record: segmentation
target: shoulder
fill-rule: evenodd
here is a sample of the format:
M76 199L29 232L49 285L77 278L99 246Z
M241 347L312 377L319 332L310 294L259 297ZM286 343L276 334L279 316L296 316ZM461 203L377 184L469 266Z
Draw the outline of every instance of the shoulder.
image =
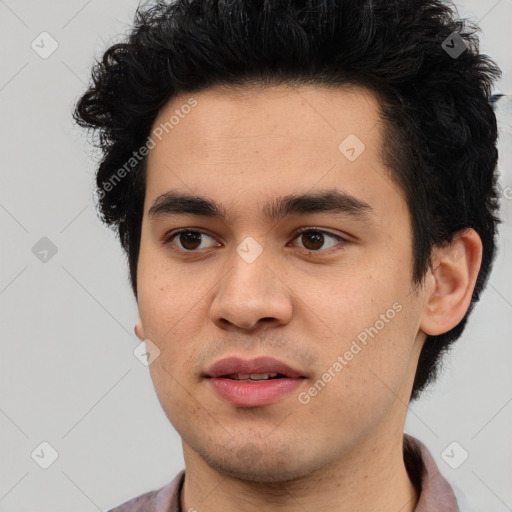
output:
M129 512L156 511L155 504L155 497L161 490L155 490L143 494L131 499L128 501L114 508L109 510L108 512Z
M179 509L179 500L180 492L184 477L184 469L178 473L174 479L165 486L159 489L150 491L140 495L108 511L109 512L177 512Z

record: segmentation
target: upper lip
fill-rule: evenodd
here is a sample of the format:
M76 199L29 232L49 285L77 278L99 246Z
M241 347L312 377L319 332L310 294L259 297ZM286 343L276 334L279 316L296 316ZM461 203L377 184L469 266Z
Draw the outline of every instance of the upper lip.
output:
M252 374L279 373L291 378L305 377L299 370L295 369L283 362L271 357L259 357L251 360L247 360L237 357L229 357L220 360L212 365L207 371L206 377L219 377L234 374Z

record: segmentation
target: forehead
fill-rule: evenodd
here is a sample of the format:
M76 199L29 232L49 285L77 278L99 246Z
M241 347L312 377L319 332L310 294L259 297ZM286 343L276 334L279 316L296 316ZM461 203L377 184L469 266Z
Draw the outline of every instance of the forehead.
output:
M346 135L353 133L363 140L378 135L378 129L374 130L379 120L377 99L370 91L362 87L350 86L339 87L311 86L291 87L287 85L268 87L250 87L231 89L226 86L211 88L194 94L182 93L172 98L159 112L153 126L153 131L160 130L162 141L169 139L182 141L195 150L188 158L194 159L206 156L214 160L217 154L225 158L226 147L259 151L263 157L267 155L277 156L284 148L285 142L289 143L287 148L298 156L314 156L307 152L314 146L324 156L338 153L338 145ZM265 152L259 150L264 146Z
M291 87L283 85L264 88L248 87L237 90L218 86L194 94L182 93L172 98L160 111L153 125L151 135L155 144L148 154L145 211L146 215L155 198L171 189L210 197L237 208L247 207L259 198L305 193L320 188L339 189L368 203L382 201L382 186L390 187L389 173L381 161L382 129L376 97L366 89L353 86L340 88L312 86ZM394 187L395 196L401 191Z

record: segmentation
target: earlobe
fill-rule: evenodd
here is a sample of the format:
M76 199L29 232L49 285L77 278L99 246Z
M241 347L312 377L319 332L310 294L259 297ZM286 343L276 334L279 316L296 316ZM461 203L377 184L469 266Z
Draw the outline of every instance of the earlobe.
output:
M457 325L462 319L468 310L481 263L482 253L482 245L480 237L473 229L466 229L456 234L451 242L447 246L434 248L432 256L432 268L430 272L430 289L427 293L426 302L421 322L419 327L425 334L433 336L447 332Z
M136 322L134 327L134 331L137 337L143 342L145 338L142 323L140 316L138 313Z

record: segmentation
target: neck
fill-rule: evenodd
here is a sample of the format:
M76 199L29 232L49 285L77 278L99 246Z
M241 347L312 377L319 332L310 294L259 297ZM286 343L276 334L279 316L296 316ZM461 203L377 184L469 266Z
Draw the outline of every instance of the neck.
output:
M419 496L407 473L403 456L403 431L396 431L393 436L369 436L341 456L336 462L299 478L282 482L258 482L245 480L221 473L213 469L194 451L184 443L186 475L181 498L182 511L205 510L212 512L255 512L260 510L286 512L299 509L310 510L328 509L338 512L373 512L377 510L384 512L414 512Z

